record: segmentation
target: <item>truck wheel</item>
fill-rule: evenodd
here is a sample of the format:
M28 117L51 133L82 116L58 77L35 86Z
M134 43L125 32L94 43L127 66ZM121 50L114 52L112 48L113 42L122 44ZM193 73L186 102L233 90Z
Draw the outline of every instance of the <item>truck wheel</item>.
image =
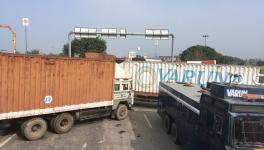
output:
M47 130L47 124L45 120L41 118L33 118L29 120L22 123L21 128L21 132L23 136L27 139L32 141L34 140L41 139L39 138L43 137Z
M127 106L123 104L119 104L117 110L116 111L116 115L115 113L116 117L117 120L122 120L126 118L128 114L128 110Z
M74 123L74 120L72 115L68 113L64 113L57 115L58 116L52 118L50 122L50 125L54 132L58 133L59 134L65 133L71 130L72 127Z
M169 134L170 132L171 127L171 123L170 119L168 115L166 115L163 121L163 127L165 131L165 132Z
M178 134L177 127L175 123L172 123L171 128L171 137L173 142L175 143L179 143Z

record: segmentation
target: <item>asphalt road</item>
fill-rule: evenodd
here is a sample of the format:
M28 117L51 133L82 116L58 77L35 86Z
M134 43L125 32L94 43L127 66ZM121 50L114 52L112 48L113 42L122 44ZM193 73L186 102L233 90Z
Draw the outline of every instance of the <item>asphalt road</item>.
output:
M120 121L113 120L106 118L99 119L95 120L83 121L79 123L76 123L72 130L65 134L56 134L52 132L48 132L42 139L35 141L27 141L21 137L17 131L12 128L10 129L0 130L0 150L44 150L48 149L53 150L132 150L179 150L183 148L175 144L171 141L169 136L162 129L162 125L161 120L154 108L149 108L135 107L134 110L129 112L129 116L127 119Z

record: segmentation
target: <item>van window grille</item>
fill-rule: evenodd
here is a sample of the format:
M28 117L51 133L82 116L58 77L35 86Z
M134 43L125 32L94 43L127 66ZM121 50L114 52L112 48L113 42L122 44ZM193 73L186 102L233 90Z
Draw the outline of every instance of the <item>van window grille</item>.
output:
M239 143L249 143L247 144L254 143L264 143L264 118L256 117L254 118L237 118L235 121L235 123L234 128L235 128L234 132L235 137L235 141Z

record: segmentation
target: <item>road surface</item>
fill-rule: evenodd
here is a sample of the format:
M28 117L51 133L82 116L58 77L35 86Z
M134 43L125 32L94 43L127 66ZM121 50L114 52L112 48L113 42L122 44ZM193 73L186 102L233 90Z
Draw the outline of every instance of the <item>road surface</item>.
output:
M47 149L56 150L121 150L181 150L182 148L171 141L169 136L162 129L162 125L161 120L156 111L156 109L151 108L135 107L134 110L129 112L129 116L127 119L120 121L113 120L106 118L94 120L84 121L76 123L72 130L65 134L56 134L49 131L41 140L33 141L27 141L21 137L18 131L14 129L5 129L0 132L0 150L43 150Z

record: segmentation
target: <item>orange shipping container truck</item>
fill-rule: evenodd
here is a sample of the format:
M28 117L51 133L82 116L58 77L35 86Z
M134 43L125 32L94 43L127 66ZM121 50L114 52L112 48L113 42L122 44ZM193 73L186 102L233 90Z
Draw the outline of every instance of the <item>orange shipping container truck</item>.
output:
M45 133L47 129L47 123L50 123L52 129L57 133L64 133L70 130L75 120L80 120L110 115L114 118L119 119L124 119L127 115L127 110L133 105L133 93L131 90L131 77L115 63L115 57L110 55L100 54L99 57L90 57L82 59L78 58L51 57L36 55L17 55L0 53L0 122L13 122L20 123L21 127L21 131L25 138L29 140L35 140L41 138Z

